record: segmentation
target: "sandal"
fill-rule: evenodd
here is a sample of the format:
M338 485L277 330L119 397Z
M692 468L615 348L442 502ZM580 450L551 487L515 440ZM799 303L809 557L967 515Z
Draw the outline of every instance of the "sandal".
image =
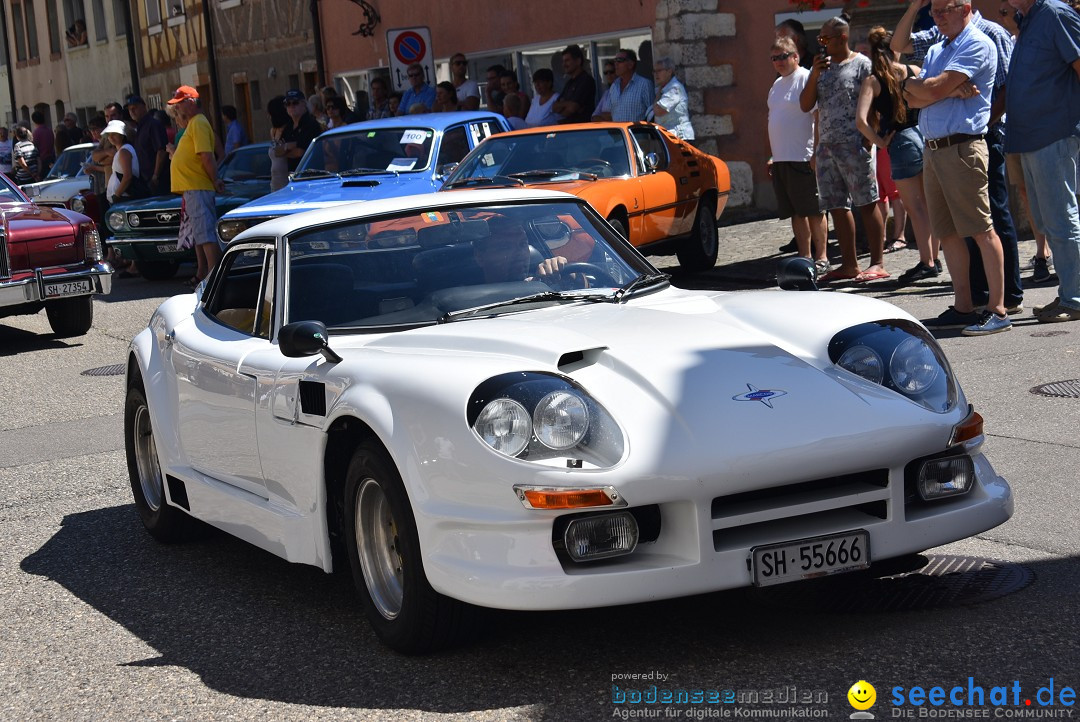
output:
M898 251L905 250L908 248L907 242L903 239L896 239L886 246L884 250L885 253L893 253Z
M836 281L841 281L854 280L860 274L851 275L847 272L842 270L840 267L827 273L819 278L817 282L826 283Z

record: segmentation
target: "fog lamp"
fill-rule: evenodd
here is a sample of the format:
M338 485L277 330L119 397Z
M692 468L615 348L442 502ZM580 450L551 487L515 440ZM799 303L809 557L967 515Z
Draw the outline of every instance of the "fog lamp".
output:
M630 554L636 548L638 540L638 526L634 517L628 512L592 516L573 520L567 525L563 539L566 550L572 560L582 562Z
M918 473L917 487L922 500L930 501L963 494L969 491L974 483L975 475L974 463L970 456L962 455L924 461Z
M127 215L127 221L130 226L134 228L140 226L141 221L139 217L136 213L131 213Z

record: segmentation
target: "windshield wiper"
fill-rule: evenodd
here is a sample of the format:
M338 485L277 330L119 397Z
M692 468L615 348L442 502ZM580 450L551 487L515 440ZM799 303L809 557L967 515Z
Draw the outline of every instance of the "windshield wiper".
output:
M596 180L598 176L587 172L569 169L561 169L539 169L514 173L509 175L509 177L517 179L551 178L559 175L572 174L577 174L587 177L592 180Z
M521 186L525 185L524 181L511 175L512 176L500 175L488 177L470 177L458 179L446 184L444 188L451 188L464 185L494 184L499 181L495 179L504 179L500 184L504 185L515 184ZM509 181L509 183L504 182Z
M395 176L399 175L399 171L395 170L372 168L355 168L341 172L338 175L343 178L351 176L369 175L376 174L394 174Z
M315 169L307 169L293 174L293 180L299 180L315 178L337 177L337 174L321 169Z
M574 293L554 291L545 291L521 297L490 303L474 307L444 313L437 319L437 323L443 323L467 316L502 307L509 307L519 305L549 301L567 301L606 302L609 298L603 294L587 293Z
M612 301L617 303L621 301L634 291L661 282L667 282L671 275L664 273L656 274L642 274L628 282L615 291L611 297Z

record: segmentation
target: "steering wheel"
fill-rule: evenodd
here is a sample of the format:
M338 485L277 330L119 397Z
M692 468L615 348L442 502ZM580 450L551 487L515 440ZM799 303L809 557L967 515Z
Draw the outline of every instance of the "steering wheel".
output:
M595 264L584 262L567 263L559 270L564 280L571 274L578 273L590 280L590 287L606 286L617 288L622 285L608 272Z
M597 175L611 176L612 164L608 161L602 158L596 157L583 159L579 165L583 167L587 173L598 169Z

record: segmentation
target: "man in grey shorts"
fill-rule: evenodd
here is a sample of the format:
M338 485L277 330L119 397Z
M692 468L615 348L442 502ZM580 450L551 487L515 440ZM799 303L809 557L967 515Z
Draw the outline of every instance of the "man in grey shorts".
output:
M814 148L814 114L801 110L799 99L810 73L800 66L800 57L794 41L787 37L777 37L772 46L770 60L779 75L768 94L769 121L768 126L771 152L770 171L778 205L778 214L781 219L790 217L798 254L808 258L813 256L819 277L829 270L826 252L826 220L819 204L817 183L812 163Z
M818 39L824 50L816 59L800 98L800 106L804 112L810 112L816 105L818 109L818 142L816 156L816 172L821 208L831 212L842 255L842 265L821 279L826 281L847 279L865 281L889 277L883 266L884 223L877 210L878 192L874 155L864 145L855 120L858 95L862 82L871 72L871 63L867 57L849 49L849 24L840 16L825 21ZM860 272L856 251L854 218L850 210L852 204L860 210L871 251L870 267Z

